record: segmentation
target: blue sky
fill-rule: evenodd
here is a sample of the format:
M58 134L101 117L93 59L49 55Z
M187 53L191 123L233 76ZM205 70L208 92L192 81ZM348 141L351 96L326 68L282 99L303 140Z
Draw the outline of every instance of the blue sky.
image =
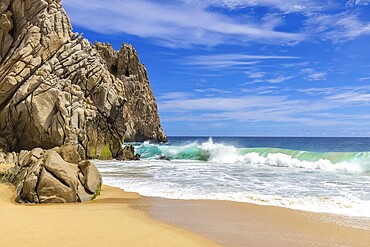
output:
M63 5L71 19L75 32L84 33L84 37L92 41L110 42L117 50L124 41L133 44L138 52L142 63L146 65L159 108L162 124L167 135L244 136L370 136L370 0L196 0L62 0Z

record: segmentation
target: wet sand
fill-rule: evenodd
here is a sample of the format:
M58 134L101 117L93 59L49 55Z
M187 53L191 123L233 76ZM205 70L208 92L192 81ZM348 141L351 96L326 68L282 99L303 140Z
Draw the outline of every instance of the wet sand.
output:
M159 219L167 223L176 225L196 232L226 246L370 246L370 218L354 218L348 217L306 212L271 206L263 206L243 203L220 201L194 200L170 200L158 198L144 198L142 202L150 205L150 213L154 218Z

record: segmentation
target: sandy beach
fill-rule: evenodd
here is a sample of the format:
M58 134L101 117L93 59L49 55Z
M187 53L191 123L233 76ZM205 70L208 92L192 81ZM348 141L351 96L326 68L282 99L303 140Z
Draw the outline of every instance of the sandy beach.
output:
M370 241L370 220L366 218L353 218L324 214L306 212L275 207L223 201L191 200L171 200L160 198L152 198L142 197L136 193L126 192L118 188L104 185L101 196L91 202L75 204L23 205L14 203L15 192L13 186L0 183L0 246L215 246L219 244L227 246L367 246ZM1 171L10 166L0 166Z
M47 205L18 205L14 203L14 187L0 183L0 246L107 246L218 246L211 241L194 233L151 219L144 211L130 208L130 203L138 199L138 193L127 193L118 188L104 186L100 197L91 203Z

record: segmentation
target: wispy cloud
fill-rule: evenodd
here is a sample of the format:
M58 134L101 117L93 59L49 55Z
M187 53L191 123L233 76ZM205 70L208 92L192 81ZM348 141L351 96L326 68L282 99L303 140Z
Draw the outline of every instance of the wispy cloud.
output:
M370 35L370 22L363 21L359 18L357 14L345 12L335 14L318 14L310 17L306 22L306 29L307 33L310 33L310 36L318 37L322 40L329 40L335 43L340 43L349 41L363 35Z
M195 0L183 0L184 2L196 4L206 6L212 6L223 7L233 9L237 8L254 7L267 7L281 11L285 13L295 12L302 13L309 13L318 11L322 11L331 7L331 2L324 0L320 1L314 0L309 1L305 0L292 0L288 1L284 0L205 0L201 1Z
M294 77L288 76L284 76L280 75L274 78L268 79L267 78L266 82L271 83L281 83L288 80L292 79Z
M186 92L170 92L168 93L167 93L160 95L159 99L163 100L167 100L167 99L171 100L172 99L177 99L179 100L188 98L192 96L192 93Z
M275 86L263 86L256 88L255 91L257 94L278 94L279 90L279 88Z
M254 79L258 79L262 78L267 74L264 72L246 72L246 74L247 74L249 78Z
M370 105L370 87L358 87L318 88L300 89L296 91L312 96L313 95L321 97L304 97L300 99L293 99L286 91L284 95L274 95L280 88L273 86L261 87L251 90L247 89L241 90L244 94L233 94L227 95L220 93L220 95L208 96L190 95L186 98L177 98L175 93L173 98L167 98L159 101L159 109L165 115L170 113L171 117L166 119L166 121L174 122L179 121L199 121L203 122L224 121L253 122L263 122L267 121L281 123L297 123L306 126L317 126L344 125L351 124L351 126L361 125L360 119L369 119L370 117L365 114L349 114L342 109L361 107L365 105ZM289 91L295 91L291 89Z
M345 92L334 95L333 95L326 97L326 99L332 101L343 104L344 103L349 103L353 106L360 104L361 106L370 104L370 92L364 92L348 91L350 92Z
M194 122L195 121L205 122L224 121L251 122L262 122L266 121L279 122L306 123L312 120L309 118L297 116L293 116L296 111L292 105L302 105L303 101L287 101L287 97L275 96L244 96L240 97L219 97L195 98L179 101L174 99L169 102L159 102L159 110L164 113L165 121L173 122L184 121ZM166 113L171 112L171 117L166 118Z
M274 84L285 82L295 77L291 76L285 75L280 72L275 72L271 73L265 72L258 72L248 71L246 73L249 78L253 80L244 84L244 85L248 85L256 83L264 83L262 82Z
M205 55L193 56L187 57L183 59L182 63L186 65L199 66L217 69L222 68L226 68L230 67L231 68L236 66L249 67L249 65L253 65L265 60L281 60L294 59L298 59L301 57L293 56L279 56L257 55L233 54L219 54L215 55ZM259 78L263 77L262 73L258 74L254 74L254 76L260 76Z
M325 72L320 72L313 70L315 69L307 68L300 71L304 74L304 78L309 81L321 81L326 79L327 73Z
M349 0L348 2L347 0L346 6L354 6L356 5L365 6L370 4L370 0Z
M306 94L310 96L321 96L324 101L330 102L341 107L355 107L362 106L370 104L370 86L350 86L346 87L332 87L314 88L300 89L296 91Z
M63 3L66 8L71 19L74 24L99 33L124 33L144 38L150 38L163 45L173 47L187 47L195 45L210 46L227 43L245 43L251 41L265 43L277 43L301 40L304 38L304 34L279 31L275 30L279 22L272 18L262 19L255 21L246 21L223 14L222 12L212 11L202 4L190 4L189 1L165 1L161 2L146 0L127 1L113 0L82 0L76 1L68 0L64 0Z
M360 81L370 80L370 77L362 77L357 79L359 80Z
M200 93L214 93L229 94L233 92L229 90L220 89L216 88L206 88L204 89L196 89L193 91Z
M186 47L201 46L212 47L223 44L231 44L244 45L254 43L296 45L302 41L323 40L329 40L336 43L345 42L370 33L370 23L361 19L358 13L352 10L357 6L363 7L369 4L370 0L350 0L344 3L328 0L317 1L295 0L288 1L284 0L182 0L165 1L145 0L126 1L114 0L81 0L77 1L63 0L63 4L66 8L73 24L99 33L114 34L123 33L148 39L157 44L170 47ZM280 31L282 27L287 27L286 15L291 13L300 15L304 23L295 31ZM237 13L230 15L219 9L226 8L230 11L243 9L243 14ZM265 14L256 16L253 8L257 7L265 8Z
M283 102L287 98L283 97L263 97L265 101L261 101L261 97L255 96L248 96L243 97L211 97L205 98L203 97L199 98L193 97L185 99L181 98L181 99L176 98L168 99L159 103L161 111L165 112L168 111L235 111L244 109L248 108L263 107L267 104L274 105L278 105Z

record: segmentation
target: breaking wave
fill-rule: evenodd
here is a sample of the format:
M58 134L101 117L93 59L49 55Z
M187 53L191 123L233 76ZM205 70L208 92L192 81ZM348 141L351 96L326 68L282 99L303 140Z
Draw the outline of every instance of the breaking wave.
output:
M317 169L331 171L339 171L366 172L370 171L370 152L311 152L273 148L237 148L231 145L227 145L220 143L214 143L211 137L207 142L199 143L196 142L177 146L172 145L154 144L147 142L137 146L137 151L143 159L157 159L180 160L194 160L203 161L226 164L243 163L281 167L287 167L311 169Z

